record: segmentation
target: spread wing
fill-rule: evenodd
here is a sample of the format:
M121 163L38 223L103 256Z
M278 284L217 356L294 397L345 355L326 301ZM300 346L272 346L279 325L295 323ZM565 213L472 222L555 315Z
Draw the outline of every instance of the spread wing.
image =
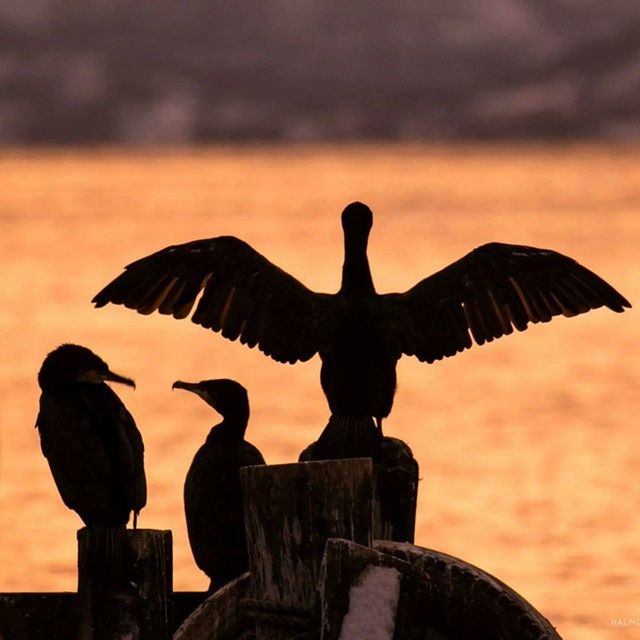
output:
M321 348L323 333L323 318L329 295L316 293L270 262L246 243L232 236L222 236L169 247L132 263L121 274L94 297L93 301L98 308L110 303L120 304L146 315L156 311L181 319L189 315L199 293L204 291L191 318L194 323L221 333L225 337L259 349L277 361L293 363L310 359Z
M433 362L471 347L474 341L480 345L513 332L513 328L523 332L530 323L547 322L557 315L571 317L603 306L620 313L631 304L604 280L572 259L554 251L523 246L491 242L476 249L444 269L421 281L405 293L384 295L390 334L398 354L414 355L422 361Z

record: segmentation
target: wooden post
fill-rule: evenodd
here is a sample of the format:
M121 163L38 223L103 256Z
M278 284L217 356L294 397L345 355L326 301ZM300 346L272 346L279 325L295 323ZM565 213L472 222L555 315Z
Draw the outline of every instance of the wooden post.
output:
M387 540L399 542L414 542L419 474L419 468L410 448L403 440L384 436L380 449L380 453L373 462L375 488L374 501L373 537L377 540Z
M327 539L336 537L354 541L365 546L371 546L372 520L372 465L370 459L349 459L282 465L256 466L241 469L244 498L245 520L250 566L251 583L249 609L256 622L256 639L261 640L286 640L294 638L307 628L316 596L316 585Z
M390 437L383 437L379 448L372 452L374 479L374 514L373 537L377 540L388 540L414 543L415 527L419 473L418 465L409 446L402 440ZM300 462L324 460L325 450L317 451L317 442L313 442L300 455Z
M95 542L96 531L88 528L78 530L78 597L79 611L78 640L164 640L170 637L172 626L171 596L172 592L172 536L170 531L144 530L128 530L125 537L129 544L127 565L125 574L116 578L92 569L91 550Z

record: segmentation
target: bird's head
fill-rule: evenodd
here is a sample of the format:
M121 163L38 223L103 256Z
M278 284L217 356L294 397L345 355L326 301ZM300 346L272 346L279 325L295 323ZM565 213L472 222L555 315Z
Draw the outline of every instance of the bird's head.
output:
M41 367L38 377L39 386L43 391L64 388L77 383L89 383L116 382L128 385L135 388L134 381L111 371L106 363L89 349L80 345L70 344L64 344L48 354Z
M352 202L343 210L341 218L343 229L346 235L354 233L367 235L371 229L373 222L373 215L371 209L366 205L360 202Z
M186 390L196 394L225 418L241 415L248 415L249 407L247 390L236 381L228 379L214 379L212 380L206 380L195 383L180 381L173 382L172 388Z

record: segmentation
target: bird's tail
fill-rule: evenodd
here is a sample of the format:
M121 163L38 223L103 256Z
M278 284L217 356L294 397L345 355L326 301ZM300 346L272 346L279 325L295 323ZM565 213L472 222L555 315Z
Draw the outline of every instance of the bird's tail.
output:
M368 416L350 416L332 415L327 425L317 441L305 450L300 457L301 461L351 458L366 457L377 458L379 454L382 440L381 432L376 426L372 417Z
M89 537L87 554L88 572L91 577L104 583L113 584L125 583L129 580L134 558L133 550L129 541L125 526L115 527L89 526L88 531Z

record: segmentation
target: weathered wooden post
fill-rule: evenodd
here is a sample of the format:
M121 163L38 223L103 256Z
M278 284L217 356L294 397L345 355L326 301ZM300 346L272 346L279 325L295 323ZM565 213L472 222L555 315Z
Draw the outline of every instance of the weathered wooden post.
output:
M414 543L419 473L419 468L410 448L403 440L384 436L379 453L373 462L374 478L374 513L373 536L375 540L387 540Z
M316 596L316 586L327 538L341 538L371 547L372 521L372 464L370 459L348 459L280 465L246 467L241 470L244 497L245 519L250 565L250 598L246 604L256 623L256 639L261 640L289 640L307 631Z
M172 583L172 531L144 530L127 530L127 540L130 546L130 558L125 575L116 579L92 569L91 550L95 542L95 532L88 528L78 530L78 602L79 619L77 640L164 640L170 637L172 628L171 609Z
M419 473L418 465L409 446L402 440L391 437L383 437L378 447L371 451L373 463L374 487L374 514L373 535L374 539L413 543L414 539ZM313 442L300 455L300 462L327 460L327 449L318 448L318 442ZM331 452L337 456L343 452ZM336 457L331 459L345 459Z

